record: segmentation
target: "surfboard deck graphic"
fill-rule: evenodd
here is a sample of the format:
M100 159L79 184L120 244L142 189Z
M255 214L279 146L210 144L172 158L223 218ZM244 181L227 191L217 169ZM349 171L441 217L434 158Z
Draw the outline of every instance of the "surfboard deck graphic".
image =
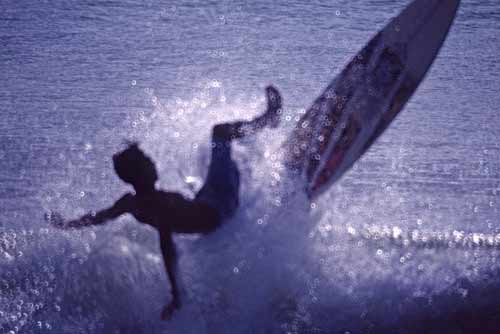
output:
M460 0L415 0L371 39L366 45L328 86L301 118L285 144L285 163L288 168L298 174L305 182L304 188L309 198L314 198L323 192L349 169L375 141L402 109L417 88L435 59L448 33L459 6Z

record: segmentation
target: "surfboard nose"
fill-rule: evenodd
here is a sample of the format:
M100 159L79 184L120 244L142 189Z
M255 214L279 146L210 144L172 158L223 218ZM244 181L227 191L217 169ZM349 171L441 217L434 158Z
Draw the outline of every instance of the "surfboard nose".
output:
M335 78L299 121L295 131L287 142L290 154L286 163L289 168L302 176L306 183L305 188L309 199L314 198L324 191L358 160L402 109L427 73L443 44L456 15L461 0L414 0L384 27L353 59L337 78Z

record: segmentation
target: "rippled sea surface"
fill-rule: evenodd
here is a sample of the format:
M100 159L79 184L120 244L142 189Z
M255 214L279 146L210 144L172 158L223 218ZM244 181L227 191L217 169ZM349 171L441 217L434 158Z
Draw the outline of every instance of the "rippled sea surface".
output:
M187 1L183 2L141 1L48 1L2 0L0 6L0 333L480 333L494 333L500 326L498 302L500 295L500 161L499 82L500 4L492 0L465 0L442 50L427 77L402 113L350 172L307 210L301 201L284 205L275 198L277 151L299 115L359 49L409 1L368 0L296 1ZM128 189L113 173L110 155L123 148L124 139L136 140L157 163L161 187L191 195L180 174L202 178L207 165L210 127L218 121L252 118L265 108L264 87L272 82L283 94L285 114L281 128L235 144L235 157L242 171L241 209L219 232L204 238L178 236L180 274L186 288L183 307L170 322L160 322L159 313L169 297L156 234L127 216L101 227L69 232L53 230L43 219L44 213L54 209L69 218L110 205Z

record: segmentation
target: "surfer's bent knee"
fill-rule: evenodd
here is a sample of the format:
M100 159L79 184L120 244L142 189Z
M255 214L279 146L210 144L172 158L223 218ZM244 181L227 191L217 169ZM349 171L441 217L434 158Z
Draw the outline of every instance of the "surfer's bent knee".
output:
M230 139L230 129L228 124L218 124L213 127L212 132L212 139L215 140L222 140L226 141Z

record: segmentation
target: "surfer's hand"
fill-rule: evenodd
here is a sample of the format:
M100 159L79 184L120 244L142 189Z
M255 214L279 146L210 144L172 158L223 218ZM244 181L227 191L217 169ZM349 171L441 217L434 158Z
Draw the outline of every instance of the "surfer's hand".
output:
M171 302L163 308L161 315L161 319L164 320L169 320L175 310L180 308L180 304L178 300L174 300Z
M51 224L53 226L57 228L63 229L67 227L67 225L64 220L62 216L59 213L51 211L52 212L46 213L45 214L45 220Z

